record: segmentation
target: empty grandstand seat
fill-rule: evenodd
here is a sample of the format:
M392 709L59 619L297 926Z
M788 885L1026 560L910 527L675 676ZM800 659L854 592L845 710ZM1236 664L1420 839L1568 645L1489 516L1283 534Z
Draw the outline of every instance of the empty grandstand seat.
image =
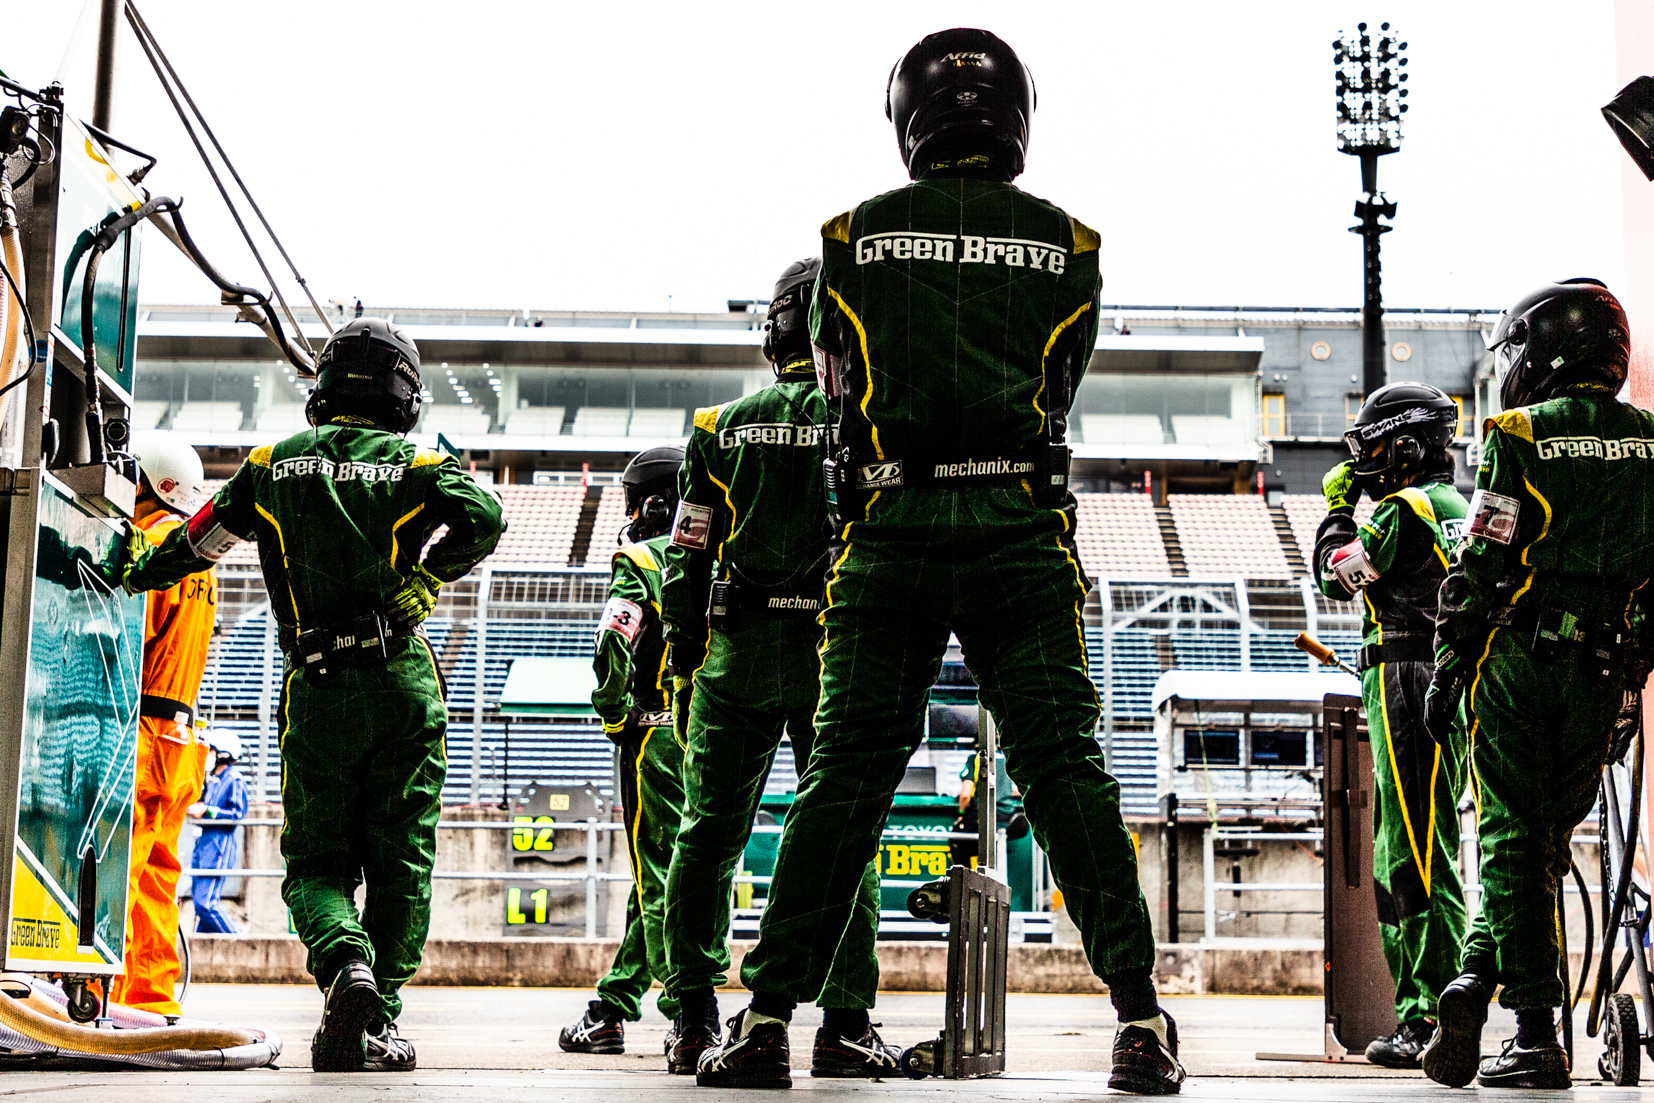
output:
M239 431L244 418L240 402L188 402L177 408L172 415L171 428L175 431L190 433L217 433Z
M1159 415L1084 414L1080 417L1083 440L1087 443L1164 444L1165 436Z
M450 436L467 436L488 434L490 418L487 412L474 406L442 404L426 406L417 431L424 434L440 433Z
M1128 578L1169 578L1172 573L1160 532L1152 498L1146 494L1111 494L1077 493L1076 545L1085 571L1093 577Z
M259 413L256 420L256 429L260 434L284 438L309 428L309 424L306 418L304 403L277 403Z
M565 406L529 406L510 411L503 430L506 435L553 436L560 435L565 413Z
M508 527L491 559L494 564L538 564L555 567L566 566L585 495L585 488L577 484L547 486L501 485L495 488L501 498Z
M1173 415L1171 418L1174 435L1177 443L1183 445L1202 445L1217 446L1238 445L1245 442L1244 425L1231 417L1199 415Z
M1282 506L1306 564L1313 558L1316 531L1327 513L1326 503L1323 495L1283 495ZM1356 521L1364 524L1371 516L1376 504L1369 499L1364 498L1356 507Z
M632 412L629 407L611 407L583 406L577 410L570 432L578 436L625 436Z
M633 410L628 424L627 435L633 437L680 437L685 435L684 430L686 411L681 408L638 408Z
M165 401L134 401L130 413L130 425L133 430L145 430L157 427L167 411L169 403Z
M1249 495L1168 495L1168 504L1190 576L1234 576L1291 579L1291 570L1263 498Z
M627 524L624 487L617 485L604 485L601 490L601 495L594 520L586 562L587 566L600 566L606 564L614 549L619 546L619 532Z

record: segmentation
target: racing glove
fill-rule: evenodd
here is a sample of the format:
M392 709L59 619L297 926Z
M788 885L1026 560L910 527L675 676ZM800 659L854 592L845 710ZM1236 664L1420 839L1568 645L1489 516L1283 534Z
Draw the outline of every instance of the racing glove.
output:
M1468 664L1449 647L1438 651L1436 664L1426 695L1424 709L1424 722L1427 732L1438 745L1446 747L1452 727L1458 716L1460 702L1467 683Z
M415 564L403 586L391 597L389 616L405 628L411 628L423 622L434 610L442 583L421 564Z
M1353 511L1360 496L1360 489L1356 481L1353 461L1347 460L1329 470L1323 478L1322 488L1329 512Z
M143 532L134 525L127 524L127 543L121 565L120 580L124 591L130 596L134 596L142 590L133 586L131 582L131 576L135 570L141 568L155 549Z

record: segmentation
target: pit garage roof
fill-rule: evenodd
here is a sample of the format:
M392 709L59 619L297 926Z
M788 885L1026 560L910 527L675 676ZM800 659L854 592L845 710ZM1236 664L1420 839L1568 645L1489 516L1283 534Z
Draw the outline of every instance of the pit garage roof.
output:
M584 658L519 658L512 661L498 704L500 714L506 716L547 716L588 717L595 715L591 705L591 694L598 686L591 662Z
M1153 709L1158 715L1163 704L1171 701L1174 707L1195 706L1210 712L1278 711L1319 711L1324 695L1331 693L1361 696L1361 684L1356 678L1341 671L1313 672L1265 672L1208 671L1173 669L1162 673L1152 692ZM1280 705L1297 705L1301 708L1280 710Z

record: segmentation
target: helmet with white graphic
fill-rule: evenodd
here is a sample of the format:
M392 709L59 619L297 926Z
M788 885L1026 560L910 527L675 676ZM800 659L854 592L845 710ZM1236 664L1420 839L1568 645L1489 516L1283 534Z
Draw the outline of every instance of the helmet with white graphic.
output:
M1380 498L1414 482L1420 475L1451 474L1453 461L1447 451L1460 416L1459 404L1438 388L1417 382L1399 382L1380 388L1365 400L1353 425L1344 438L1353 460L1355 476L1374 498Z
M1621 304L1600 280L1576 278L1540 287L1503 312L1487 347L1494 355L1502 408L1512 409L1546 400L1568 388L1582 385L1617 393L1627 379L1629 360L1629 323Z
M812 257L791 263L778 279L766 314L762 351L777 374L798 364L801 370L813 370L809 317L811 295L821 266L820 258Z
M1023 172L1031 116L1037 99L1031 75L1010 46L987 30L956 28L928 35L906 53L891 72L887 88L886 116L894 125L901 153L911 178L917 179L927 171L942 168L974 167L1007 181Z
M165 505L178 512L187 515L194 512L204 478L202 462L196 450L179 437L168 431L152 429L133 432L127 449L136 459L145 484Z
M317 383L306 405L306 416L312 425L321 426L342 417L360 419L399 434L409 432L418 421L422 400L420 357L416 344L402 329L381 318L363 317L349 322L330 337L317 357Z

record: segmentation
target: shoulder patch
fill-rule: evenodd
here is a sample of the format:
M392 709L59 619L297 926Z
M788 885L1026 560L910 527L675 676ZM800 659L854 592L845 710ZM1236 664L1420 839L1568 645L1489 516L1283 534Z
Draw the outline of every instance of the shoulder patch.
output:
M716 406L695 409L693 420L693 427L709 433L716 433L718 420L721 413L729 403Z
M850 240L850 223L854 211L847 211L827 221L821 228L821 236L826 239L848 244Z
M1417 487L1404 487L1390 497L1403 501L1420 517L1435 524L1436 520L1434 506L1426 492Z
M1070 221L1073 232L1073 251L1076 255L1089 252L1097 252L1100 246L1100 237L1097 232L1078 220L1070 217Z
M1534 436L1531 419L1525 409L1519 408L1503 412L1485 420L1484 425L1484 436L1488 427L1495 426L1508 434L1522 439L1534 444Z
M254 448L248 456L248 462L259 467L269 468L272 464L273 446L266 445Z
M452 458L448 454L437 450L427 449L419 449L408 465L412 468L416 468L440 464L446 459Z
M642 569L659 573L660 569L647 547L641 543L624 546L616 551L614 558L626 558Z

